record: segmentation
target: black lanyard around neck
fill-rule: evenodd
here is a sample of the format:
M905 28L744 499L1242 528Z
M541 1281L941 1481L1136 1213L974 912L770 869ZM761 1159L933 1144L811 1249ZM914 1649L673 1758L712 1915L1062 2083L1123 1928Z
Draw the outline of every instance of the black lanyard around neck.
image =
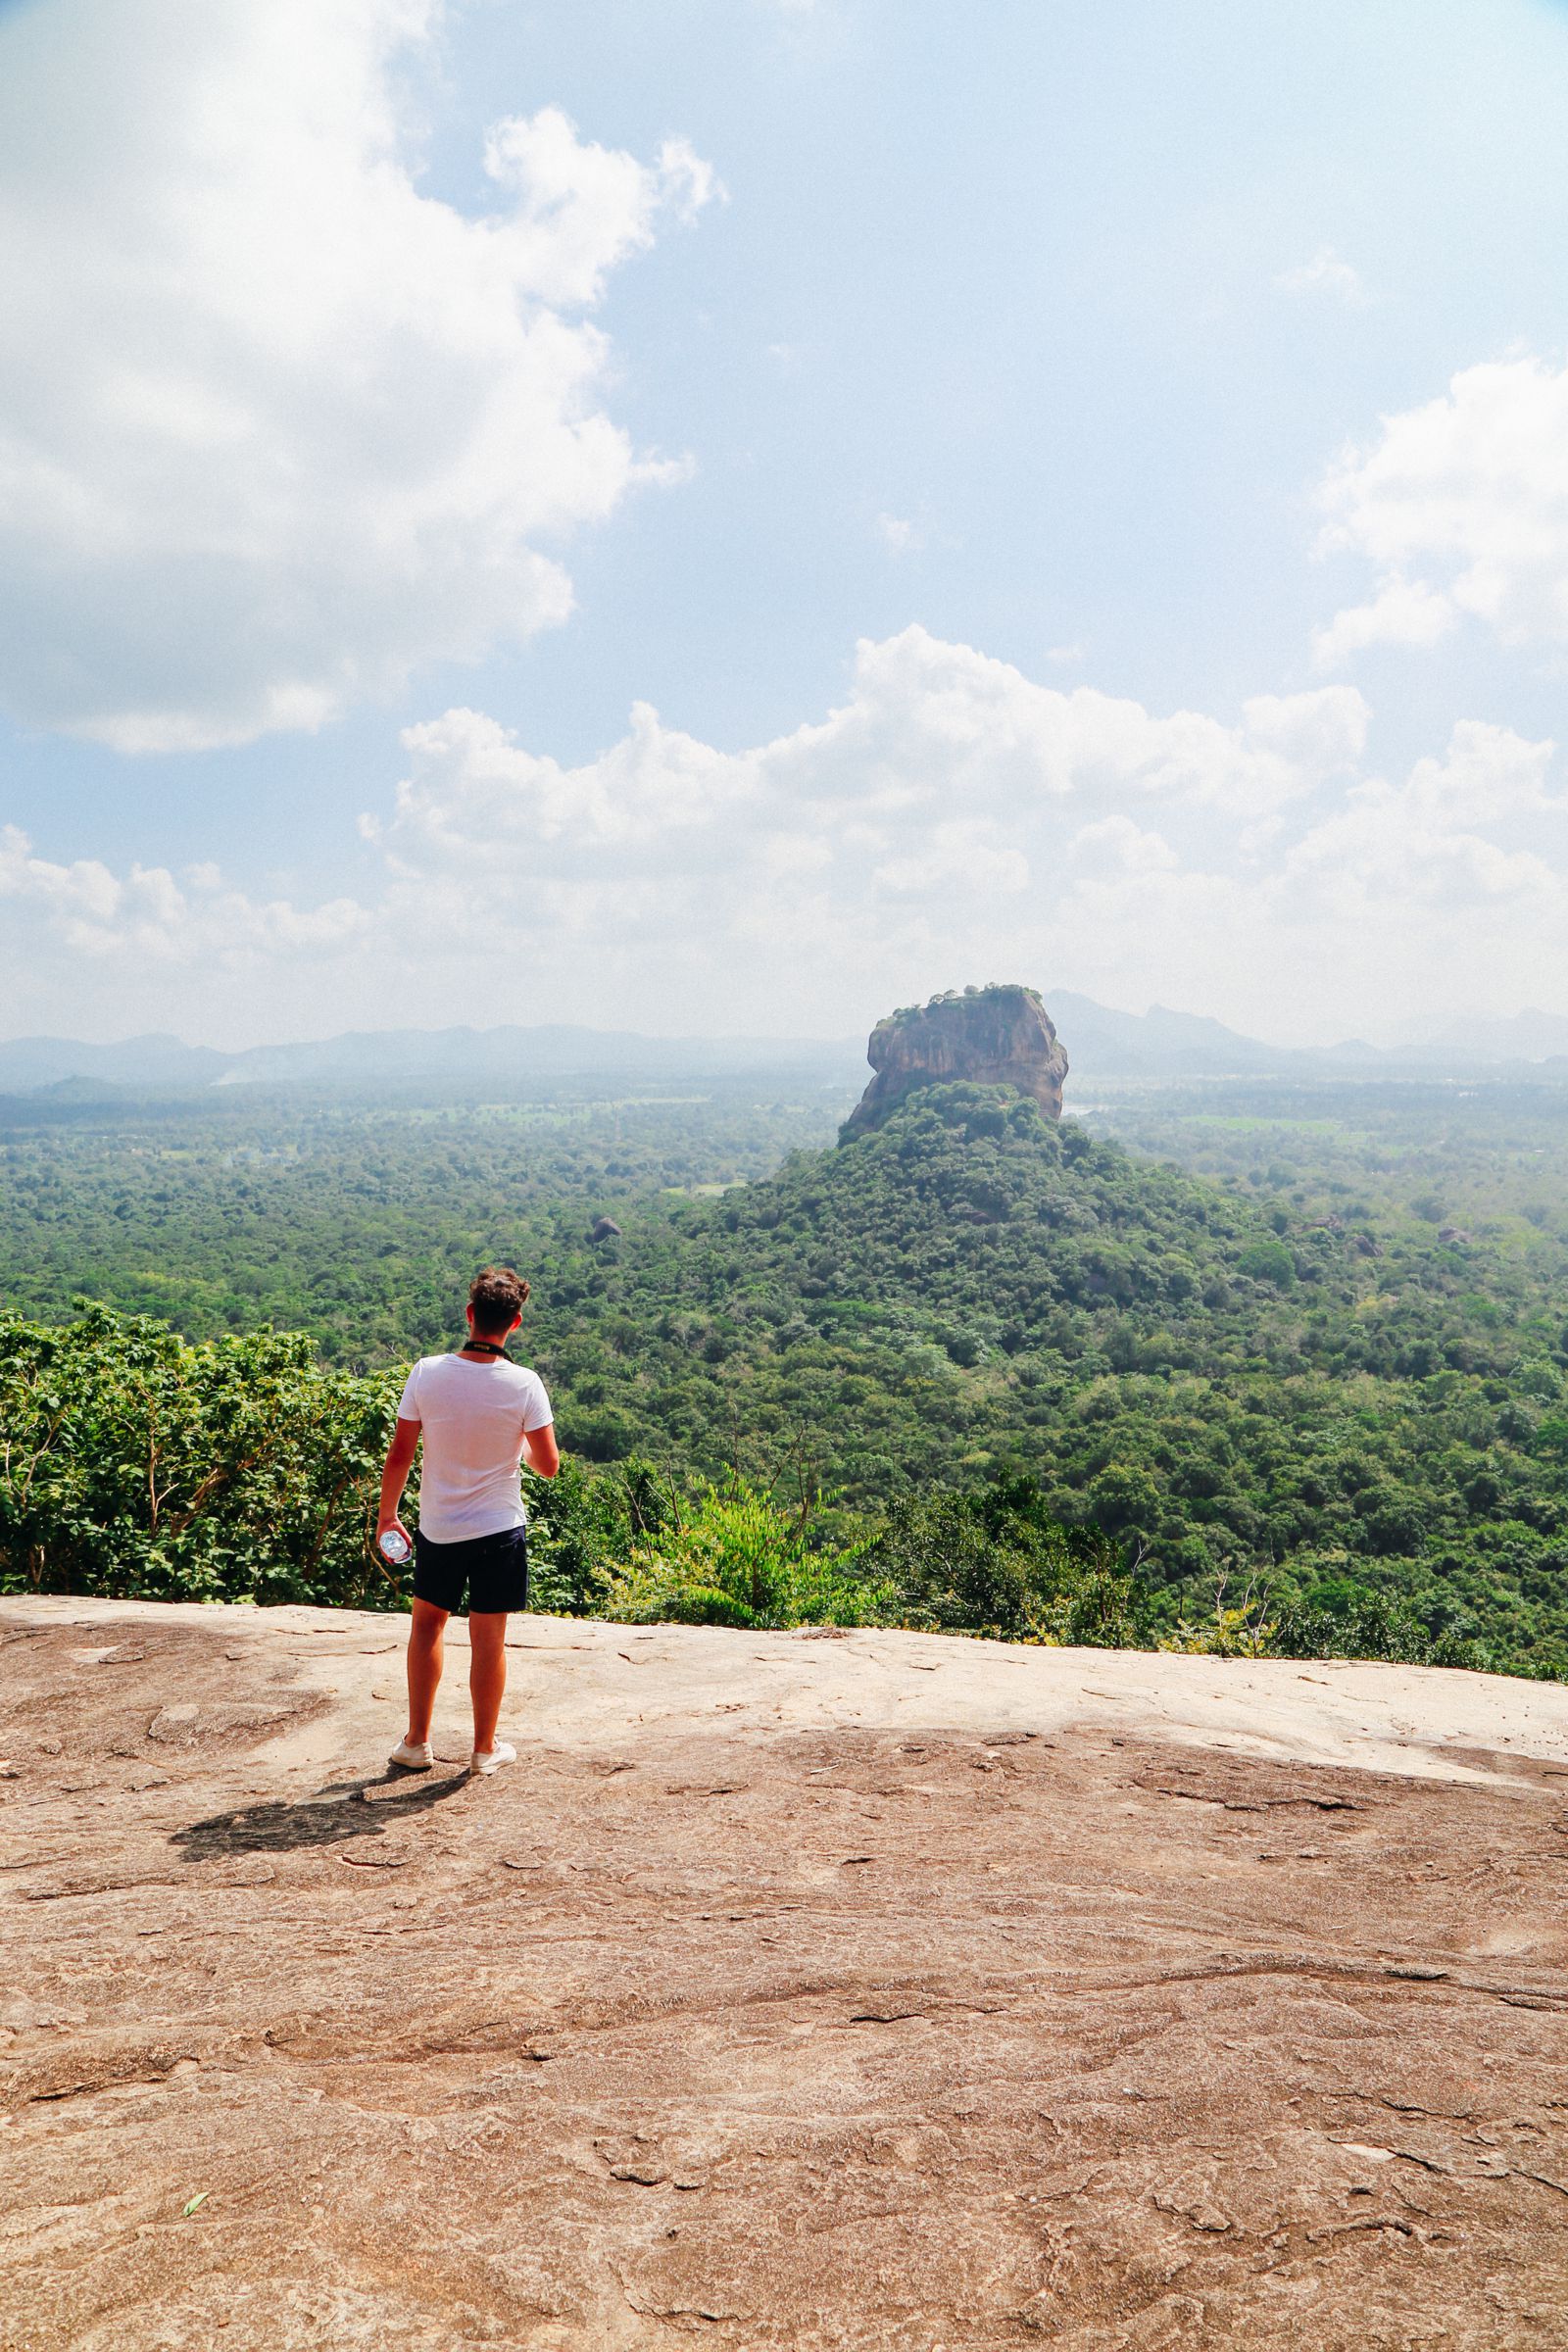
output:
M497 1357L505 1356L506 1351L505 1344L496 1344L474 1340L464 1343L460 1352L482 1353Z

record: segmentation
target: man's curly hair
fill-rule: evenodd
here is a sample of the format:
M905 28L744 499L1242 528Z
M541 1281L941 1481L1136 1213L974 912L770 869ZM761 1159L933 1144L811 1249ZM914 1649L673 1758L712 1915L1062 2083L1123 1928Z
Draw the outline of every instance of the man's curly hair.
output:
M476 1276L470 1288L469 1298L476 1334L494 1339L506 1334L529 1298L530 1285L510 1266L489 1266Z

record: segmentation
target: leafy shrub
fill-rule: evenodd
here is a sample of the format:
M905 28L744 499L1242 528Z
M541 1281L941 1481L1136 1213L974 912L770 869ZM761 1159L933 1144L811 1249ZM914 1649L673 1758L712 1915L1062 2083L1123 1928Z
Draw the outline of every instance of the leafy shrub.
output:
M1434 1633L1413 1612L1383 1594L1359 1594L1349 1609L1328 1610L1301 1605L1286 1605L1268 1631L1263 1654L1289 1658L1344 1658L1494 1671L1497 1663L1490 1649L1475 1639L1451 1628Z
M1093 1531L1068 1529L1051 1516L1037 1488L1027 1479L1010 1477L973 1494L945 1493L897 1502L859 1558L860 1571L886 1584L887 1622L936 1631L980 1633L995 1639L1116 1646L1136 1641L1140 1607L1131 1579L1121 1572L1114 1548Z
M663 1621L773 1626L785 1622L790 1588L791 1531L779 1513L763 1498L734 1485L725 1492L710 1488L689 1515L636 1544L605 1580L595 1613L631 1622Z
M802 1521L737 1478L704 1490L686 1511L674 1503L661 1526L633 1542L625 1557L602 1576L592 1613L622 1621L697 1623L776 1628L809 1622L852 1624L878 1622L876 1587L853 1574L854 1555L810 1554Z
M1189 1654L1303 1659L1341 1658L1484 1671L1500 1671L1500 1662L1471 1632L1457 1626L1433 1629L1407 1606L1387 1596L1348 1589L1340 1605L1317 1605L1298 1599L1271 1608L1267 1598L1254 1602L1250 1594L1241 1606L1226 1607L1221 1585L1212 1617L1195 1623L1184 1620L1159 1646ZM1544 1659L1528 1671L1550 1677L1561 1669Z
M323 1369L305 1335L265 1333L190 1346L153 1317L119 1317L84 1300L76 1322L50 1328L0 1320L0 1591L394 1606L400 1593L370 1544L378 1476L401 1384L398 1372L361 1377Z

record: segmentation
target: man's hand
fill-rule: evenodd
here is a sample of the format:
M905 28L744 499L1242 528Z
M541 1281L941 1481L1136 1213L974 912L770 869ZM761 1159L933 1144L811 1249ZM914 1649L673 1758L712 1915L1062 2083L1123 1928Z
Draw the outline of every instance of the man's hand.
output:
M414 1548L412 1535L395 1511L390 1517L383 1514L379 1520L376 1532L376 1541L378 1547L385 1536L394 1531L401 1537L407 1549L407 1554L411 1556Z

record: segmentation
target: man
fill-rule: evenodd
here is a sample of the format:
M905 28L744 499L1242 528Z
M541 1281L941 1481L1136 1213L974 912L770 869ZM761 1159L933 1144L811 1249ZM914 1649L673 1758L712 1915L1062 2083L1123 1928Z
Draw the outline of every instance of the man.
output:
M521 1461L546 1480L556 1476L560 1460L548 1396L536 1373L505 1358L506 1343L518 1328L530 1286L510 1267L490 1267L475 1277L466 1310L469 1339L457 1353L423 1357L415 1364L405 1386L382 1478L377 1539L396 1529L408 1543L398 1510L416 1447L423 1441L411 1635L407 1653L409 1718L407 1734L389 1761L408 1770L428 1770L434 1761L429 1738L434 1697L443 1672L444 1631L449 1614L467 1610L474 1740L469 1770L485 1776L515 1759L515 1747L495 1738L506 1679L505 1636L508 1611L526 1607L528 1592L526 1515L520 1493Z

